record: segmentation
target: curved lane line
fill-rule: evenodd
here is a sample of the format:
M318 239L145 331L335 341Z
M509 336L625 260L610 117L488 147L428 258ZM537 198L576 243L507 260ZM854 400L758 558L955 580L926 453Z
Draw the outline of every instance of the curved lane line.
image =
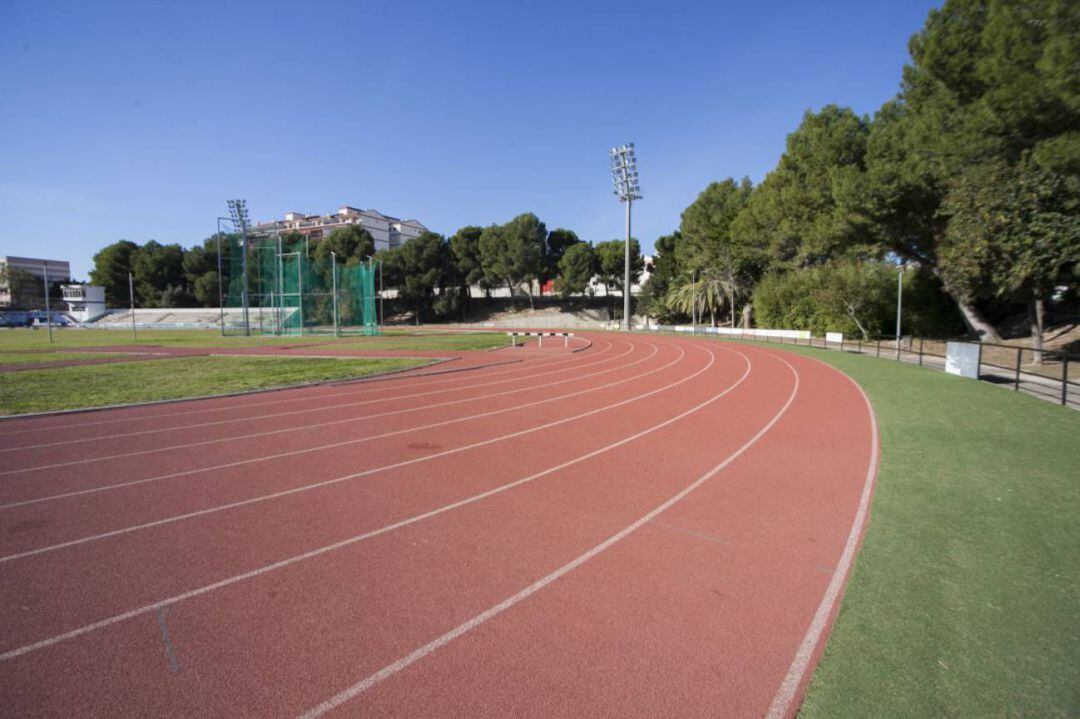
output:
M879 459L879 438L877 420L871 403L865 392L858 383L844 372L815 358L806 357L841 375L857 389L863 400L870 420L871 432L870 459L864 485L848 537L839 561L809 627L798 648L786 675L772 701L767 714L767 719L780 719L789 715L815 651L822 638L847 578L867 520L870 501L875 483Z
M300 719L313 719L344 704L378 683L388 678L524 600L611 547L680 501L726 467L751 447L775 425L794 401L799 389L799 375L794 367L781 358L776 358L788 366L795 379L794 386L788 399L775 415L751 438L721 462L680 491L626 527L559 568L530 585L394 662L331 697L300 715ZM698 407L708 404L723 395L717 395Z
M155 453L211 445L348 423L413 412L513 394L575 381L631 367L648 360L657 354L656 346L651 345L654 350L652 354L628 364L552 382L474 397L408 408L282 428L246 434L106 455L9 470L0 471L0 476L20 474L137 456L143 456ZM471 389L518 380L518 377L494 382L389 398L383 398L247 418L226 420L119 435L79 439L71 442L85 442L123 437L133 434L146 434L225 424L235 424L241 421L257 421L277 417L396 400L464 389ZM632 353L632 349L608 359L578 367L540 373L539 376L578 369L618 359ZM32 500L20 503L0 505L0 510L36 501ZM49 445L34 445L22 449L30 449Z
M449 387L445 389L335 404L261 415L180 425L100 436L78 438L0 449L0 453L11 452L117 439L228 424L235 424L242 421L254 421L357 406L381 402L387 402L442 393L515 381L520 378L508 378L500 380L461 387ZM614 360L631 353L635 348L631 344L626 352L607 359L578 366L544 372L533 376L540 376L575 370ZM304 425L305 428L320 425Z
M702 369L686 378L625 400L569 417L466 445L408 460L285 490L143 523L0 557L0 564L109 538L266 501L344 482L385 471L424 462L543 430L634 402L683 383L708 369L716 358L712 355L713 359ZM661 371L681 361L686 354L680 346L680 356L668 364L640 375L586 390L573 394L583 394L630 381ZM169 477L200 472L205 470L191 470L171 475L71 493L65 496L91 493L159 480ZM528 405L489 412L487 416L518 410ZM376 437L343 442L338 444L356 444ZM403 434L418 430L414 428L383 435ZM451 424L461 420L455 419L433 425ZM299 454L309 450L299 450L285 455ZM227 466L249 463L244 460ZM47 497L32 502L48 501Z
M332 552L480 501L564 469L638 439L688 416L729 393L741 384L751 373L750 359L740 351L721 348L743 358L746 368L738 380L710 399L677 415L639 432L575 458L528 476L423 513L412 516L389 525L287 558L241 574L237 575L119 614L83 626L0 654L0 662L11 660L21 656L135 617L140 616L285 567ZM678 382L625 401L624 404L683 383L708 370L715 363L715 355L711 349L700 348L710 356L710 361L701 369Z
M57 494L0 505L1 510L117 489L256 463L330 449L354 445L376 440L507 413L605 389L650 375L668 368L680 362L685 354L679 347L680 355L670 362L652 370L610 383L511 407L401 429L374 435L309 447L199 468ZM64 465L85 464L102 459L107 459L152 453L155 449L121 455L73 461ZM654 349L651 354L619 369L635 365L650 359L658 353L657 346L646 343ZM213 443L219 440L209 440L205 442L169 447L175 449ZM5 557L0 557L0 562L6 561ZM247 435L246 438L259 435Z

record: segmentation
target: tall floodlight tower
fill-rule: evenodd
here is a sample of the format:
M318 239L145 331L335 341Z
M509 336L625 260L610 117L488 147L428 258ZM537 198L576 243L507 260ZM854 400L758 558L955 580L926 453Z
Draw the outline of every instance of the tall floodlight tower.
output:
M248 268L247 257L248 251L247 230L250 223L245 199L227 200L227 203L234 228L240 234L242 267L242 298L244 329L245 335L250 336L249 309L248 284Z
M631 327L631 299L630 295L631 283L631 214L633 201L642 199L639 186L634 143L611 148L609 154L614 193L620 201L626 203L626 230L624 280L624 306L623 329L629 331Z

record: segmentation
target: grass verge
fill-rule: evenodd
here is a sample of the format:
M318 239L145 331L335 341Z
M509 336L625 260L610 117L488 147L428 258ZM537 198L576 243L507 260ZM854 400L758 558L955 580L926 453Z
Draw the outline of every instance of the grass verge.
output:
M40 352L32 351L30 352L0 352L0 365L31 364L50 362L68 361L117 357L121 355L106 353L84 352Z
M99 329L73 329L53 330L54 341L50 343L46 331L25 329L0 330L0 352L7 350L51 350L73 347L148 345L195 347L242 347L317 344L321 347L368 348L375 350L398 350L435 351L482 350L509 345L509 340L504 333L493 332L430 334L414 333L399 329L389 330L382 336L348 336L336 338L331 335L241 337L223 337L215 330L145 330L137 332L136 341L132 340L130 331Z
M113 364L102 364L30 370L0 374L0 414L8 414L96 407L117 404L187 398L248 390L272 388L321 381L351 379L387 371L404 369L425 364L424 360L407 358L367 359L332 359L230 356L163 359Z
M1080 413L991 385L899 363L830 351L783 347L825 361L852 376L870 396L880 426L882 458L867 532L847 587L835 625L800 712L800 717L1027 716L1080 716Z

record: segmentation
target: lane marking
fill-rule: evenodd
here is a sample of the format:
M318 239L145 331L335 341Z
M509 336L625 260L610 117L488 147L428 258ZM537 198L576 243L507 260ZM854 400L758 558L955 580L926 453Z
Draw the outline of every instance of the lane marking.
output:
M781 358L777 358L791 369L795 381L791 394L777 413L754 436L726 458L689 485L623 529L544 577L470 619L308 710L300 715L300 719L313 719L346 703L373 686L390 677L526 599L622 540L670 508L729 465L745 452L772 428L786 412L796 397L799 387L799 376L794 367Z
M879 458L879 438L876 417L870 400L859 384L844 372L815 358L806 357L841 375L857 389L863 400L869 416L871 431L870 459L864 484L855 516L843 551L808 629L796 652L789 668L772 701L767 714L767 719L781 719L792 713L794 700L809 668L812 657L823 635L851 568L869 512L869 506L875 482Z
M99 436L85 437L0 449L0 453L11 452L104 441L154 434L179 431L242 422L260 421L268 419L332 410L382 402L389 402L441 393L458 391L465 389L501 384L514 381L519 378L508 378L503 380L482 383L465 387L449 387L445 389L402 395L329 405L324 405L308 408L248 417L233 418L192 424L172 426ZM614 360L631 353L635 347L631 344L626 352L611 358L583 365L585 367ZM540 373L533 377L581 369L582 365ZM279 431L295 430L299 427L294 426ZM21 470L12 470L0 473L7 474ZM301 428L321 425L303 425Z
M272 493L143 523L0 557L0 564L109 538L266 501L341 483L385 471L428 461L433 459L492 444L546 429L612 409L647 397L675 386L705 371L711 363L684 379L625 400L580 414L455 448L347 475ZM681 361L685 353L680 347L681 355L670 363L640 375L579 392L574 394L583 394L637 379L662 370ZM85 490L76 494L85 494L126 486L122 484L96 490ZM493 415L520 409L526 405L487 413ZM137 480L126 485L145 483L150 480ZM343 442L338 444L352 444L369 439ZM173 476L201 471L194 470L187 472L175 473ZM307 450L298 450L289 454L299 454ZM450 420L441 424L449 424L458 420ZM401 430L398 434L416 430Z
M303 454L359 444L386 438L511 412L601 390L650 375L677 364L686 353L682 353L674 360L656 369L614 382L578 391L488 412L464 416L363 437L250 458L222 464L171 473L52 495L0 505L0 510L108 491L181 477L195 475ZM623 369L651 359L659 352L655 345L650 345L654 351L646 357L617 369ZM87 463L93 460L82 460L74 463ZM5 560L0 556L0 562Z
M690 415L726 395L742 384L752 371L749 358L741 352L721 347L720 349L742 357L746 365L744 372L737 381L707 401L642 431L545 470L440 507L358 535L297 555L134 609L80 627L0 654L0 662L7 661L31 652L45 648L156 610L161 607L174 604L332 552L486 499L574 465L641 438ZM715 363L715 355L710 348L697 347L710 356L710 362L696 373L675 384L681 384L709 369Z
M295 425L272 430L133 451L85 458L29 467L0 471L0 476L41 471L130 457L150 455L156 453L231 442L279 434L283 434L413 412L497 397L558 385L628 368L647 360L658 352L654 351L651 355L633 362L608 369L548 383L518 388L496 393L403 409L351 417L323 422ZM264 419L396 400L453 391L457 388L434 391L398 397L375 399L356 402L241 419L233 419L180 427L151 430L132 434L145 434L224 424L236 424L242 421L260 421ZM632 349L611 358L579 367L541 373L537 376L583 368L618 359L632 353ZM459 388L464 390L515 381L517 377L493 382ZM0 506L0 510L29 503L41 500L26 500ZM89 442L99 438L84 438L73 442ZM131 435L112 435L110 439ZM37 445L23 449L45 446Z

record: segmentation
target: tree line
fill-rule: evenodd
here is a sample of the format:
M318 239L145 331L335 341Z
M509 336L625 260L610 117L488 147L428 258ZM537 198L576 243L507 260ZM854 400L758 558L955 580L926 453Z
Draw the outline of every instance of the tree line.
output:
M1033 336L1042 336L1044 306L1053 296L1075 303L1080 269L1080 3L1051 0L1008 1L950 0L931 12L924 28L909 41L911 59L903 71L899 93L869 118L833 104L805 115L777 164L760 185L729 179L709 185L683 214L678 232L657 241L655 267L645 294L651 314L684 317L696 308L699 316L735 323L737 311L765 326L843 330L868 336L887 332L896 301L897 271L906 264L904 304L910 308L908 330L943 335L964 327L986 340L1001 340L995 323L1026 306Z
M564 299L591 293L593 280L602 284L606 294L623 291L624 242L616 240L594 244L581 240L574 231L562 228L551 230L533 213L523 213L503 224L463 227L448 238L429 230L397 247L376 252L373 236L357 224L335 229L327 237L308 242L298 232L282 233L283 245L303 248L311 260L326 260L332 251L340 262L348 266L372 258L382 264L384 286L395 289L404 309L423 321L462 318L471 306L471 286L490 293L497 288L507 288L512 302L523 295L533 307L536 291L551 282ZM163 245L152 240L142 245L126 240L116 241L94 254L91 283L104 286L109 304L118 307L126 306L129 294L128 273L133 277L136 304L142 307L217 307L219 300L218 249L225 274L240 246L237 234L214 235L188 250L178 244ZM636 283L644 265L637 239L631 242L633 279ZM614 315L614 303L608 305Z

